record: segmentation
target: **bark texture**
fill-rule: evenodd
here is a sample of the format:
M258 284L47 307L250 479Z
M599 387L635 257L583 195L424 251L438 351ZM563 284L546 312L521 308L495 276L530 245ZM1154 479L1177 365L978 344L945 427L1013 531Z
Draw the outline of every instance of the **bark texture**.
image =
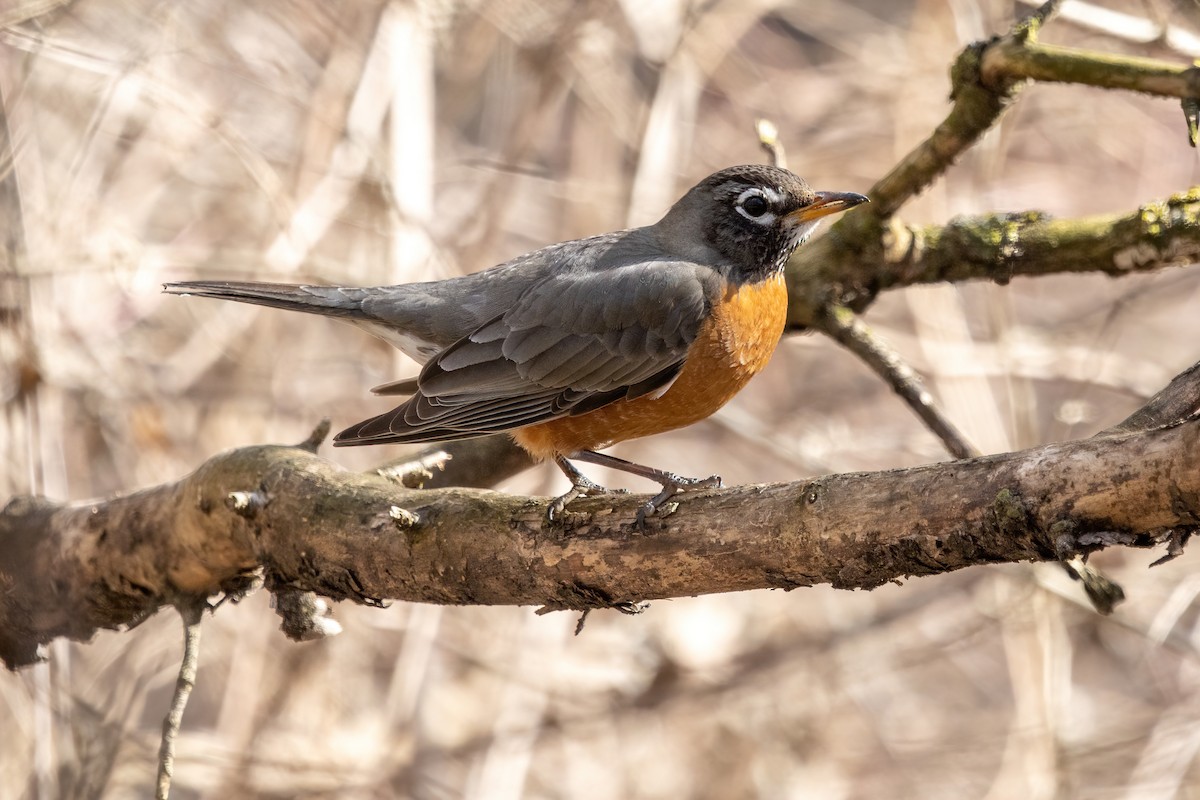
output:
M243 589L260 567L268 589L308 592L373 604L386 598L444 604L531 604L553 609L621 608L642 600L762 588L793 588L817 584L866 589L909 576L937 574L977 564L1064 559L1111 545L1143 547L1183 540L1200 521L1200 421L1192 420L1152 430L1116 434L1019 452L894 471L835 475L795 483L739 487L683 498L676 512L639 528L633 522L644 497L617 495L578 501L565 525L545 522L545 500L470 489L413 490L375 474L351 473L301 447L251 446L216 456L183 480L104 502L65 505L29 498L15 498L0 514L0 656L11 669L36 660L39 646L57 636L86 640L98 629L133 625L165 604Z

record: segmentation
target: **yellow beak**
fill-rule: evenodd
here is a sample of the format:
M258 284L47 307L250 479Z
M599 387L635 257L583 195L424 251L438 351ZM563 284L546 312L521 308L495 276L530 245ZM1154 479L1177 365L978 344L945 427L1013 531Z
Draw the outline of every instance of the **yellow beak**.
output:
M814 202L789 214L790 218L797 222L807 222L819 219L826 216L844 211L861 204L869 202L869 198L861 194L850 192L817 192Z

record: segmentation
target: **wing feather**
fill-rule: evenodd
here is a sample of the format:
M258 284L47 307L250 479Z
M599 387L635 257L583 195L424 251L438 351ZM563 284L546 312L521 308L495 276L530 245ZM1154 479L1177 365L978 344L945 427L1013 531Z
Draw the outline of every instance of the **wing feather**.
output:
M571 269L542 278L518 297L511 307L433 357L418 376L415 394L405 403L389 412L347 429L334 440L336 444L440 441L514 429L566 415L586 413L623 398L642 396L664 388L676 377L722 283L715 271L694 263L648 260L604 267Z

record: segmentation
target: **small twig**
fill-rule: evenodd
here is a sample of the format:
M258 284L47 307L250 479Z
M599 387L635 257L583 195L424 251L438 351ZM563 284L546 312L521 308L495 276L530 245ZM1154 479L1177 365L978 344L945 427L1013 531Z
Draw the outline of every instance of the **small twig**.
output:
M981 454L940 410L914 370L904 362L900 356L877 337L861 319L846 307L836 304L826 304L817 318L817 327L862 360L891 386L935 435L942 441L948 451L956 458L970 458Z
M1197 146L1198 140L1200 140L1200 99L1194 98L1185 98L1181 100L1181 106L1184 114L1189 144L1195 149Z
M786 151L779 139L777 126L771 121L761 117L755 123L758 140L761 147L768 155L769 163L773 166L786 169L787 165Z
M450 486L488 488L532 466L534 462L527 452L520 448L508 434L495 434L481 438L442 443L420 453L422 458L436 451L446 452L451 459L425 483L425 488L440 488Z
M1064 0L1046 0L1027 17L1021 20L1014 28L1013 34L1015 38L1025 38L1034 41L1042 26L1060 13Z
M331 427L331 423L330 419L326 417L320 421L306 439L298 444L297 447L315 454L330 432Z
M167 800L174 771L175 743L190 694L195 685L198 663L202 613L206 607L206 601L202 598L181 602L176 605L184 624L184 647L174 694L167 714L164 718L155 799Z
M1060 562L1066 573L1074 580L1080 582L1091 605L1099 614L1107 616L1112 614L1116 606L1125 600L1125 592L1121 586L1098 570L1086 563L1081 555L1071 559Z
M452 460L452 456L440 447L425 452L415 459L405 459L389 462L374 470L383 477L411 489L422 488L434 475L435 470L440 471L444 470L446 463Z
M1138 14L1125 12L1080 0L1063 3L1061 20L1087 30L1097 32L1113 38L1138 44L1161 44L1185 56L1200 57L1200 38L1180 25L1172 24L1167 14L1152 14L1153 18ZM1019 0L1022 4L1034 6L1039 5L1038 0Z

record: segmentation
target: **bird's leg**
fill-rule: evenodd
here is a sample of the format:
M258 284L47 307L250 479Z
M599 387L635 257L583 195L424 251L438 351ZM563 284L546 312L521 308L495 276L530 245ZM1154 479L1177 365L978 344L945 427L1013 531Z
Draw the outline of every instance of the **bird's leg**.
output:
M567 504L580 497L594 496L607 493L609 490L588 478L561 455L555 455L554 462L572 483L572 488L566 493L554 499L550 504L547 510L547 520L554 522L561 518Z
M714 475L704 478L688 478L672 473L648 467L609 455L589 450L575 452L572 457L579 460L627 472L658 483L662 486L662 491L642 506L639 510L637 519L639 526L644 524L646 517L652 516L669 500L676 494L712 488L722 488L722 480L720 476Z

